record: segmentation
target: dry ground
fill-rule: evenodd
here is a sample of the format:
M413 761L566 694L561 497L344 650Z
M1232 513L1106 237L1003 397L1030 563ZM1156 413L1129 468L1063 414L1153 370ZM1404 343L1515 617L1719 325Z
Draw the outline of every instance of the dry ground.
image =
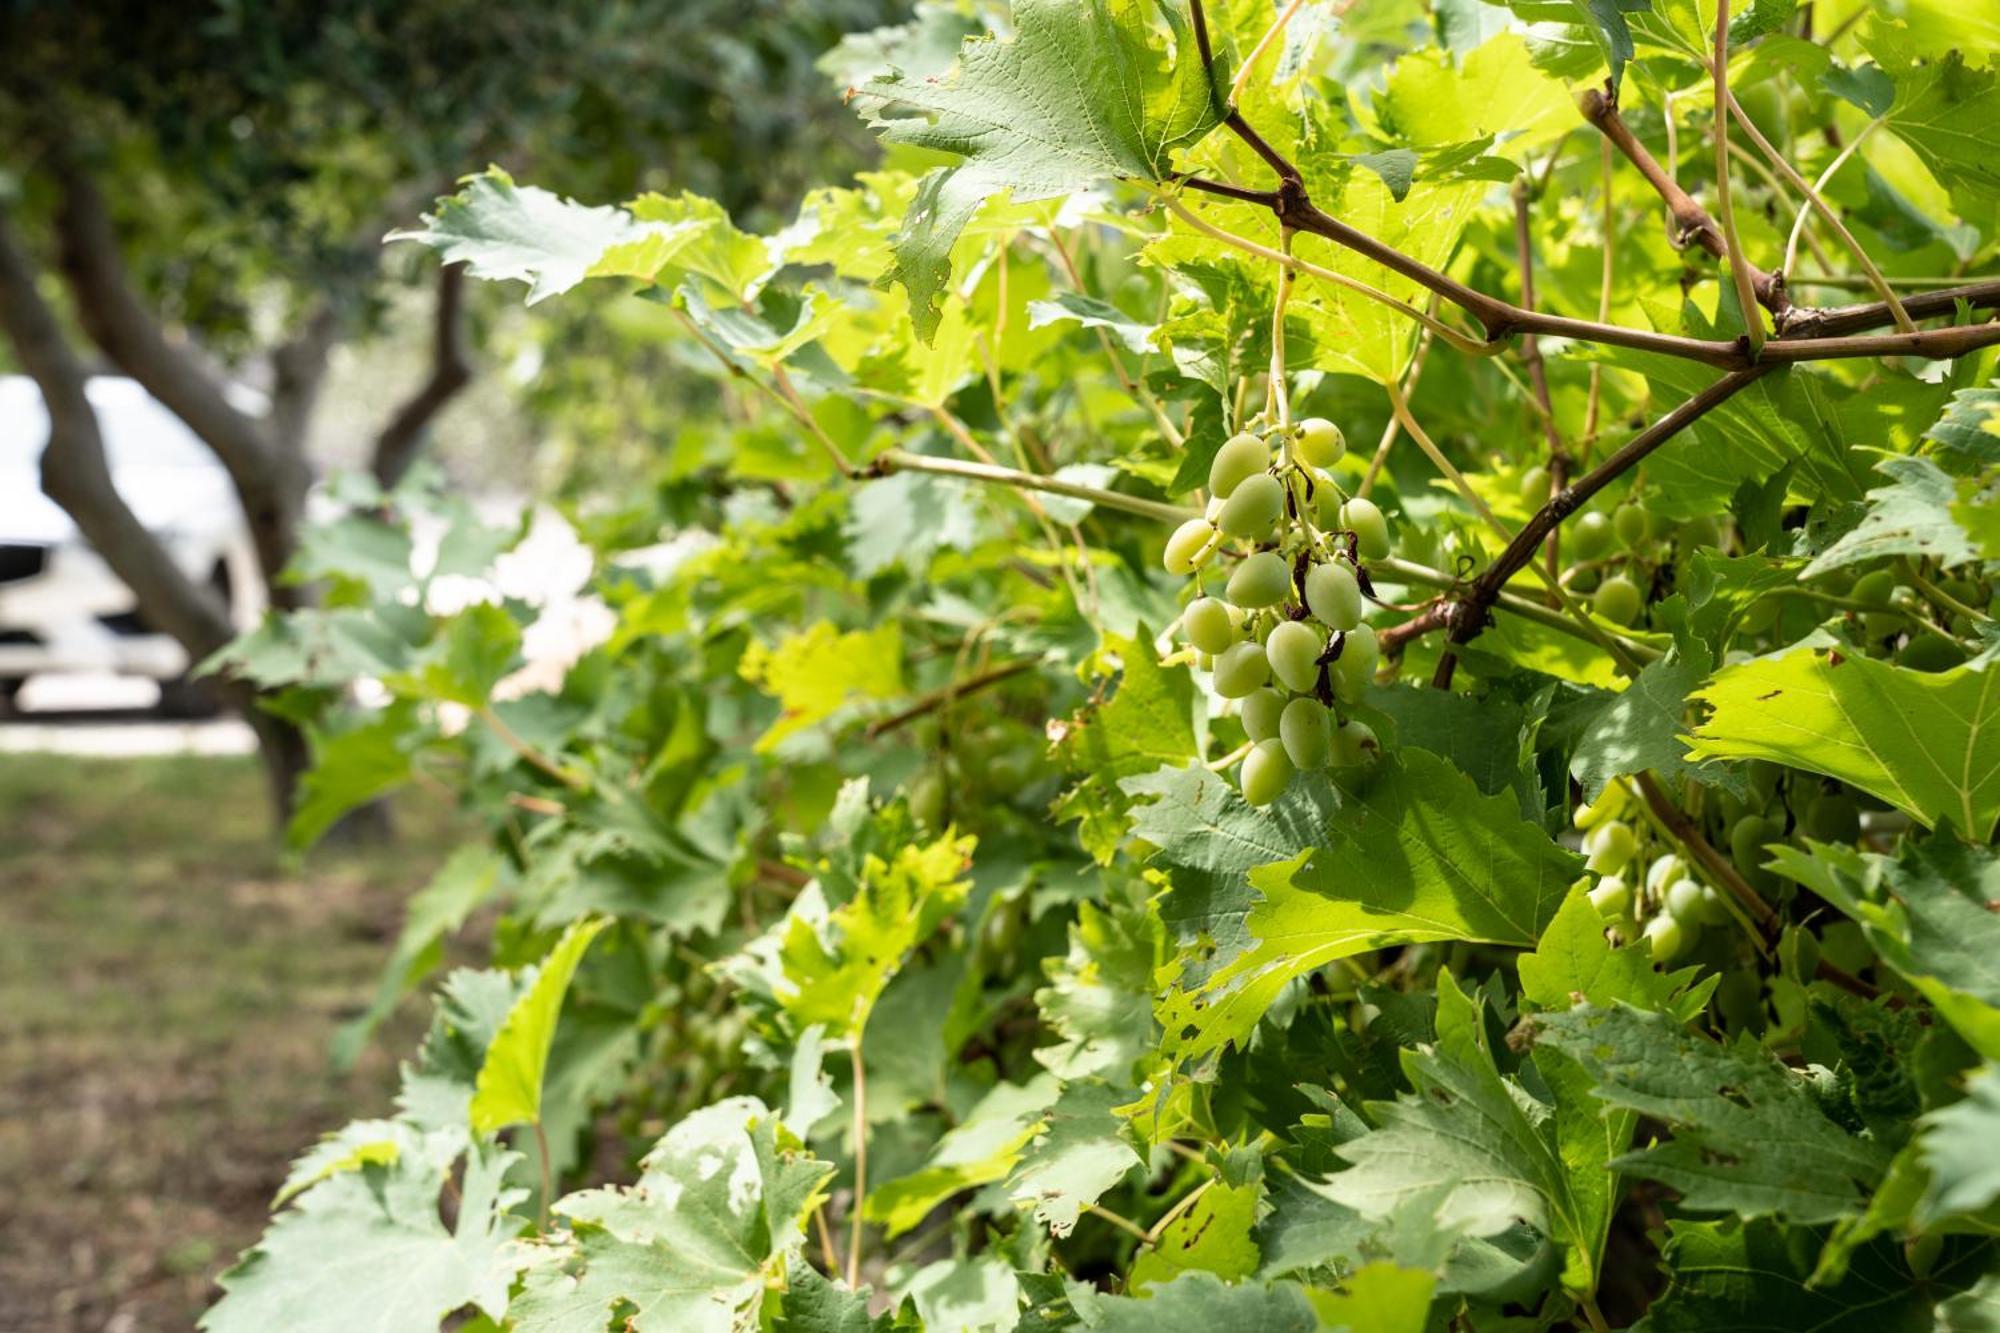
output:
M149 1333L187 1330L213 1295L212 1280L259 1231L288 1159L324 1130L386 1108L397 1052L410 1046L419 1018L407 1013L350 1074L336 1075L326 1059L330 1034L366 1002L408 894L426 879L459 833L447 811L412 801L398 808L400 840L391 848L316 852L302 864L286 862L272 838L255 761L242 758L81 759L17 754L0 756L0 1333Z

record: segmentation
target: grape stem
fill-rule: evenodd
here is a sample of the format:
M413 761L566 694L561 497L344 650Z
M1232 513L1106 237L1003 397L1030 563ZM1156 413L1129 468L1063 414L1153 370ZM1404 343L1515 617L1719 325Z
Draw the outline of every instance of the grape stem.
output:
M1548 448L1548 470L1551 494L1562 489L1569 477L1570 455L1556 420L1545 364L1535 333L1525 333L1520 340L1521 355L1535 400L1538 404ZM1533 246L1530 225L1530 195L1525 177L1516 179L1512 192L1517 265L1520 273L1521 305L1531 311L1536 307ZM1545 558L1550 582L1560 575L1560 526L1551 529L1545 543Z
M927 693L903 710L870 723L864 732L867 738L873 740L959 699L986 689L1034 668L1036 659L1025 658L998 665L972 676L953 681Z
M1752 271L1742 247L1735 221L1728 155L1729 95L1727 83L1729 0L1715 0L1714 53L1711 65L1715 106L1714 125L1717 210L1728 261L1753 364L1761 352L1766 336L1753 284ZM1905 315L1898 320L1899 327L1908 328Z
M919 454L899 448L890 448L851 474L859 478L878 478L900 472L917 472L964 478L1082 500L1106 508L1176 524L1201 515L1197 510L988 463Z

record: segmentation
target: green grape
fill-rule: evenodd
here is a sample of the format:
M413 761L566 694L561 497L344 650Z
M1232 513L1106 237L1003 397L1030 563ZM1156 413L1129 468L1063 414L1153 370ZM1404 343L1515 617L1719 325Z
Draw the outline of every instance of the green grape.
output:
M1314 417L1298 422L1295 450L1300 459L1313 467L1330 468L1344 455L1346 446L1343 433L1336 424L1326 419Z
M1287 704L1281 717L1280 738L1287 756L1296 768L1303 771L1316 770L1327 766L1333 757L1333 722L1329 710L1315 699L1307 697L1297 697Z
M1308 571L1304 586L1305 601L1312 614L1331 629L1338 631L1352 630L1361 623L1366 608L1356 575L1341 560L1336 560L1315 565Z
M936 767L926 767L910 785L907 791L907 802L912 815L926 828L935 829L942 827L946 795L946 785L942 775Z
M1651 516L1639 505L1629 502L1619 506L1615 511L1612 519L1616 536L1629 549L1638 549L1651 537Z
M1689 548L1712 548L1720 545L1722 533L1720 522L1714 515L1703 514L1691 519L1681 525L1679 535L1682 544Z
M1663 896L1663 903L1668 914L1684 925L1698 925L1702 886L1691 878L1679 878L1668 885Z
M1686 872L1685 864L1677 854L1666 853L1655 858L1648 866L1644 882L1647 890L1656 895L1662 894L1670 883L1682 877Z
M1164 549L1163 564L1168 573L1181 576L1188 575L1205 562L1212 551L1216 533L1215 528L1204 518L1192 518L1180 525L1168 539Z
M1331 762L1335 768L1353 768L1369 763L1380 753L1379 743L1372 729L1358 720L1348 719L1333 732Z
M1212 462L1209 475L1209 491L1218 499L1228 499L1242 482L1267 470L1270 463L1270 451L1261 438L1247 433L1239 433L1231 438L1219 449Z
M1643 596L1637 585L1624 575L1615 575L1599 585L1592 598L1592 609L1600 617L1620 625L1631 625L1638 619L1643 606Z
M1269 473L1258 473L1239 484L1223 506L1216 525L1227 535L1249 541L1267 541L1285 509L1285 491L1283 483Z
M1691 942L1692 929L1669 915L1658 915L1647 922L1643 932L1643 939L1654 961L1662 964L1670 962L1680 955Z
M1273 675L1288 688L1300 693L1307 693L1316 688L1320 670L1317 659L1326 646L1322 634L1305 622L1288 620L1281 623L1272 630L1265 643L1265 650Z
M1292 592L1291 570L1284 558L1275 552L1265 551L1255 553L1240 561L1228 580L1225 593L1227 600L1237 607L1252 610L1277 605L1287 600Z
M1552 480L1550 472L1545 466L1535 465L1524 471L1519 478L1518 491L1520 498L1531 508L1539 508L1546 503L1552 492Z
M1749 814L1737 820L1729 829L1728 840L1732 859L1738 868L1747 872L1760 866L1765 856L1764 845L1777 839L1780 831L1759 814Z
M1871 609L1886 610L1892 605L1892 597L1897 588L1893 573L1885 568L1867 572L1855 581L1848 595L1853 600Z
M1632 860L1638 850L1638 840L1632 828L1621 820L1607 820L1594 829L1586 839L1587 868L1594 873L1611 873L1621 869Z
M1270 673L1268 660L1262 645L1247 642L1236 644L1217 656L1212 677L1215 690L1222 698L1241 699L1268 682Z
M1843 793L1825 792L1817 796L1802 814L1800 823L1807 836L1822 842L1850 843L1859 836L1859 811L1854 801Z
M1347 702L1358 702L1373 679L1379 662L1379 644L1374 629L1364 624L1346 633L1344 646L1339 658L1330 665L1330 679L1336 696Z
M1629 805L1629 796L1622 783L1612 782L1607 784L1594 803L1579 805L1573 815L1573 823L1578 829L1588 830L1605 819L1618 816Z
M1926 633L1914 634L1900 652L1898 659L1900 665L1913 670L1932 673L1946 671L1963 664L1966 659L1964 651L1941 637Z
M1711 885L1701 885L1699 897L1694 909L1696 920L1704 925L1721 925L1730 921L1730 913L1720 893Z
M1565 588L1573 594L1587 595L1593 592L1604 579L1598 567L1593 566L1579 566L1567 571L1564 581Z
M1252 806L1267 805L1283 793L1295 771L1281 741L1273 739L1257 743L1243 761L1239 777L1242 796Z
M1241 722L1249 739L1255 742L1265 741L1279 736L1282 716L1286 702L1284 696L1274 689L1261 687L1244 696L1239 706Z
M1190 603L1183 614L1183 626L1188 642L1199 651L1212 654L1224 651L1237 641L1240 613L1234 615L1230 606L1218 598L1205 596Z
M1738 622L1738 631L1752 635L1762 635L1775 627L1782 609L1782 600L1774 596L1765 596L1753 602L1745 609Z
M1632 890L1623 878L1615 875L1602 877L1588 893L1589 899L1601 917L1608 919L1622 919L1630 911L1633 899Z
M1600 558L1610 551L1615 535L1611 520L1601 512L1593 510L1580 515L1571 527L1571 554L1579 560L1588 561Z
M1391 542L1386 518L1378 506L1366 498L1357 496L1348 500L1341 508L1339 524L1340 529L1353 531L1356 535L1359 556L1364 559L1384 559L1391 553Z

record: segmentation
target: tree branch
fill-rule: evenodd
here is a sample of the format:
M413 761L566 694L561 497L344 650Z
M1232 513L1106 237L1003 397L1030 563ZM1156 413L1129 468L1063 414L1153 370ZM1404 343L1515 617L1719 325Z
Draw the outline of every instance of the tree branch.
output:
M41 392L51 428L41 461L42 489L74 519L80 531L116 574L132 589L148 620L173 637L196 660L206 656L233 638L234 630L220 601L186 572L134 514L114 486L95 412L86 393L87 376L38 288L35 267L14 238L5 210L0 208L0 321L18 358Z
M1024 490L1060 495L1166 522L1179 523L1200 515L1196 510L987 463L919 454L891 447L857 470L856 475L863 477L883 477L898 472L922 472L1006 485Z
M440 268L434 308L431 375L401 407L376 439L371 467L378 484L385 490L393 488L406 474L422 450L430 423L471 380L473 372L464 337L464 265L453 262Z
M60 198L56 217L61 260L84 329L105 355L177 416L213 449L235 484L273 599L283 601L283 586L274 581L296 547L296 532L311 474L305 460L274 450L257 420L235 408L183 350L172 345L130 285L103 198L86 172L76 163L59 155L51 163Z

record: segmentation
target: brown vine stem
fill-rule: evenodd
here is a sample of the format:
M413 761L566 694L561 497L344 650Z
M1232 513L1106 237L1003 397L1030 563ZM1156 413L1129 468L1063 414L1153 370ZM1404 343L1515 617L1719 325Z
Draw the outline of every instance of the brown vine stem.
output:
M864 733L871 740L880 737L961 698L984 690L1031 669L1036 665L1034 659L1021 659L998 665L972 676L952 682L929 692L901 711L870 723Z
M1715 0L1713 77L1716 112L1714 119L1716 189L1719 218L1727 257L1753 362L1765 343L1765 332L1754 288L1751 268L1745 256L1735 222L1728 155L1728 115L1724 109L1728 104L1727 69L1729 0Z

